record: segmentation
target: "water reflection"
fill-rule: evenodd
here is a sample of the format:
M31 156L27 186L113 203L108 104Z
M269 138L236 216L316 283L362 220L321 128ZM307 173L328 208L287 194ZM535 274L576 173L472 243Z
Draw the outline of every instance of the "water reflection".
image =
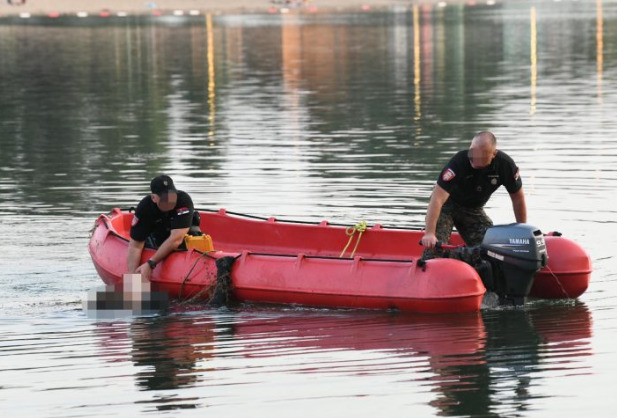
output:
M603 52L604 46L603 35L604 31L603 24L604 26L603 9L603 0L597 0L596 3L597 8L596 17L596 43L597 81L598 99L599 103L602 103L602 86L603 64Z
M199 380L198 373L207 373L207 368L197 368L197 363L213 356L213 344L215 340L215 322L204 318L199 319L178 317L160 317L134 320L123 332L118 332L118 324L111 322L100 322L96 324L96 333L101 337L100 341L101 355L111 362L121 361L117 356L117 348L121 341L126 340L131 341L130 359L138 369L135 375L137 385L145 390L158 390L175 389L195 385Z
M5 271L0 288L8 297L0 311L24 317L17 326L6 320L2 329L7 398L34 410L32 415L64 416L77 410L85 413L134 415L145 409L221 407L221 413L245 409L301 415L302 405L318 402L360 416L412 405L410 414L426 414L515 415L519 409L550 414L567 407L561 400L602 409L611 395L582 393L571 386L585 383L610 389L613 339L615 209L612 203L617 153L617 95L607 82L616 78L617 10L615 2L518 1L444 7L412 6L361 14L216 15L167 19L132 17L95 24L55 20L48 24L0 22L0 236L5 238L0 254ZM129 207L148 190L147 179L165 170L203 207L228 209L257 215L403 226L422 225L429 192L442 165L481 128L496 131L502 147L521 164L532 222L545 231L559 230L589 249L597 269L585 297L601 324L592 336L590 311L582 304L533 305L524 311L483 311L480 316L424 318L366 313L243 309L211 312L180 312L169 317L111 324L81 324L76 338L65 319L39 320L46 312L70 309L79 290L100 285L85 249L92 218L114 206ZM505 193L492 199L487 209L496 223L510 222L510 201ZM68 386L79 386L77 396L56 396ZM38 405L18 402L36 392ZM100 387L111 393L105 405L100 401ZM592 355L590 339L605 356ZM600 365L585 380L590 363ZM15 242L28 242L27 252Z
M537 96L536 98L537 90L536 92L537 86L537 17L536 8L532 6L531 11L531 34L530 38L531 50L531 107L530 114L535 114L536 112Z
M215 65L214 60L214 45L213 30L212 15L207 13L206 17L207 39L207 57L208 79L208 122L209 128L208 135L211 139L215 135L216 105L215 101L216 99Z
M543 122L552 127L550 103L562 103L563 109L573 109L572 95L581 101L590 93L589 65L595 65L596 101L603 101L602 80L605 69L604 34L615 19L615 11L598 0L595 5L560 5L507 2L488 7L450 6L443 8L426 5L395 9L387 13L352 15L213 16L169 22L135 18L108 21L110 26L54 25L50 27L0 26L1 112L0 148L6 163L1 187L17 191L0 197L0 209L10 212L28 197L30 212L96 213L114 206L129 206L143 191L144 180L162 170L176 175L199 200L246 211L278 205L280 212L307 213L330 211L350 205L367 214L406 214L420 221L437 169L480 128L506 131L504 146L522 147L512 132L524 118L518 104L523 86L529 86L531 97L525 114L532 113L539 134L544 133ZM550 89L552 80L568 79L569 89ZM554 22L557 11L565 26ZM263 201L255 205L255 190ZM532 71L520 69L529 61ZM595 36L587 29L594 24Z
M421 63L420 40L419 8L416 4L415 4L413 7L413 44L414 58L413 62L414 74L414 122L419 123L422 117L421 108ZM421 134L421 130L418 126L417 134Z
M135 374L136 384L143 390L152 391L209 386L214 382L225 387L252 383L256 379L279 380L278 373L293 375L353 376L362 380L378 376L412 387L418 383L428 389L431 396L430 404L438 414L446 416L506 414L525 411L533 399L541 395L534 387L541 386L547 372L574 375L589 372L582 358L591 355L591 313L583 303L536 304L526 310L489 310L466 315L429 316L359 312L299 310L276 311L245 308L238 311L182 312L162 318L137 320L119 334L117 323L99 323L96 327L102 356L113 362L119 361L118 351L123 339L130 341L130 361L139 369ZM151 401L161 408L202 406L206 395L193 398L182 397L173 403L156 398ZM265 400L287 396L276 390L260 392ZM253 373L246 373L247 366Z

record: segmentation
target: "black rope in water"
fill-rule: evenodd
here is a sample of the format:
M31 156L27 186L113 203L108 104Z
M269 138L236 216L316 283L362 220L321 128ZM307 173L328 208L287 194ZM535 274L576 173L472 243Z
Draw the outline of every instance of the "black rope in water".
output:
M180 286L179 293L179 297L181 300L184 287L184 286L188 279L189 279L190 275L196 266L198 262L203 258L201 257L206 257L217 260L216 259L216 258L212 256L207 253L202 253L200 257L196 259L191 267L185 276ZM203 289L198 293L199 294L203 294ZM191 299L191 300L196 299L194 295Z
M201 299L206 293L210 293L206 304L212 306L217 306L228 305L231 299L232 284L231 281L231 272L233 264L240 256L228 256L216 258L204 252L193 264L191 268L183 280L180 287L179 294L179 299L181 299L184 286L198 262L204 257L210 258L216 260L217 274L214 286L204 286L201 290L191 297L180 302L181 305L191 303Z
M231 299L232 293L231 295L232 285L231 276L232 266L239 256L235 257L231 256L225 256L227 257L222 257L216 260L217 272L216 284L209 301L208 300L208 305L215 306L227 306Z

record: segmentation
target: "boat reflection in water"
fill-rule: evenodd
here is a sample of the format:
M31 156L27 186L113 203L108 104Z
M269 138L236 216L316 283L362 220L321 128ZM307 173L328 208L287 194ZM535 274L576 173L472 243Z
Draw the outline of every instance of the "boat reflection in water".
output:
M570 374L584 371L580 358L591 354L590 338L592 321L590 311L582 302L534 303L526 309L490 309L460 315L427 315L356 311L307 310L250 307L192 312L185 311L159 318L138 318L123 328L110 322L97 324L103 352L110 361L127 360L137 367L136 382L141 390L152 391L175 389L179 391L174 403L157 397L152 402L159 409L196 408L212 404L216 387L225 393L227 386L240 387L244 384L266 384L260 396L280 399L285 397L289 376L321 374L318 383L333 378L348 381L351 376L355 386L364 379L377 379L374 384L393 383L400 397L401 385L426 386L427 392L409 388L409 396L423 396L418 402L431 405L442 415L473 415L525 410L533 395L529 389L540 384L542 370L566 370ZM118 348L131 345L129 359ZM228 402L243 403L241 395L235 394L238 398ZM208 387L207 391L188 391L200 387Z

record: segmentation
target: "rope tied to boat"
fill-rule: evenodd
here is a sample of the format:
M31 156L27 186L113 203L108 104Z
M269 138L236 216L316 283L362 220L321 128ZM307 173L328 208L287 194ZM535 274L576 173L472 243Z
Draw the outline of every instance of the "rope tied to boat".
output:
M568 293L561 282L557 275L553 272L547 264L545 267L549 272L555 280L558 285L559 285L560 289L563 294L567 299L571 299L570 295Z
M209 294L206 304L210 306L217 306L226 305L230 302L232 289L231 274L231 270L234 263L241 255L235 256L215 257L204 251L200 257L196 259L192 266L182 281L179 292L179 299L182 299L183 289L197 263L204 258L208 258L215 260L215 264L217 269L216 280L213 285L204 287L194 295L187 299L181 300L180 305L191 303L202 299L205 294Z
M357 237L356 243L354 248L350 255L350 258L353 258L362 237L362 235L366 230L368 226L366 221L361 221L355 225L347 228L345 232L349 239L346 245L338 258L342 258L345 253L353 240L354 236L357 232L359 233Z

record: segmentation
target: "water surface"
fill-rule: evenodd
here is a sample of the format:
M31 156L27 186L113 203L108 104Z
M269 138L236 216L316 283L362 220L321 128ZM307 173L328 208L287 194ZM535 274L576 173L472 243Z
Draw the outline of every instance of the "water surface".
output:
M289 416L376 416L554 416L605 415L610 409L617 354L615 349L616 213L612 195L617 174L617 5L613 2L512 2L493 5L401 7L378 13L340 14L232 15L185 17L0 21L0 292L0 411L52 417L175 413ZM101 285L87 253L88 233L97 215L114 207L132 207L147 192L150 177L166 171L201 207L292 219L421 227L429 195L439 170L456 150L466 148L475 131L494 130L501 148L514 157L521 169L531 222L546 232L557 229L589 250L595 267L591 287L579 300L534 301L523 309L484 309L478 314L425 316L394 313L252 306L217 309L180 305L165 317L94 321L82 314L81 301L88 289ZM509 198L503 189L490 200L487 211L496 223L513 222Z

